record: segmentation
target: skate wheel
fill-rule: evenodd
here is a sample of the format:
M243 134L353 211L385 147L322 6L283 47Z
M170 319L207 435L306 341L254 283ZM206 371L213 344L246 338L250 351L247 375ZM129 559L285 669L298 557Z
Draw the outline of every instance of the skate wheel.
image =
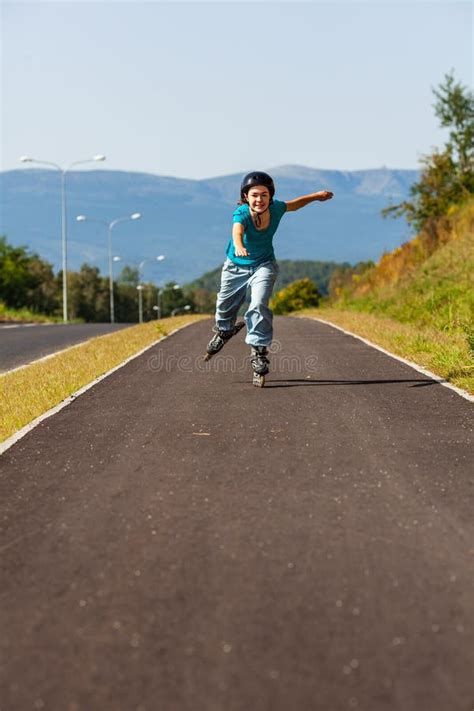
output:
M253 385L257 387L264 387L265 381L265 377L266 376L255 373L253 376Z

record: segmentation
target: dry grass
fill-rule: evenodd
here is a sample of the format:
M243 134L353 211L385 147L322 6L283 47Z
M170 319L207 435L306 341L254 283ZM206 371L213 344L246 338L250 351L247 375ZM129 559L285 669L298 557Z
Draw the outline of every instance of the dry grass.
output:
M388 253L384 253L376 265L361 275L354 275L346 296L353 301L367 296L377 302L391 297L393 291L396 301L400 299L400 289L410 291L418 287L429 290L436 288L438 280L456 281L460 278L468 286L471 282L474 253L474 199L459 206L454 206L445 217L440 217L435 224L422 229L417 236Z
M0 441L4 440L37 417L58 404L67 397L142 349L186 324L210 317L206 315L195 315L170 318L131 327L108 335L97 337L41 362L31 364L15 372L0 375L0 410L2 414L0 425Z
M460 333L450 333L439 331L433 328L401 323L393 319L366 313L327 308L317 308L298 312L295 316L314 317L326 320L369 340L391 352L430 370L437 375L474 395L474 360L464 335Z

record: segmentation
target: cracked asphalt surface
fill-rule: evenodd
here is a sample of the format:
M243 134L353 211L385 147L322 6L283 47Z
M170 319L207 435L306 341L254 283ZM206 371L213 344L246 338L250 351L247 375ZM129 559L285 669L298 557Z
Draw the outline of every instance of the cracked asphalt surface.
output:
M253 388L243 331L206 365L202 358L212 322L199 322L174 334L105 379L26 435L0 458L1 592L0 621L0 708L4 711L35 709L67 711L471 711L474 707L472 432L473 404L426 376L330 326L307 319L277 317L271 374L264 389Z

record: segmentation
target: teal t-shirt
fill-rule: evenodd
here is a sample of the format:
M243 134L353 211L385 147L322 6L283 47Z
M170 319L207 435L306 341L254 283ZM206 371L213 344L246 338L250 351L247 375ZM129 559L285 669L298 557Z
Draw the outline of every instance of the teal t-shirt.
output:
M269 205L270 217L270 221L268 227L263 230L257 230L255 227L251 217L249 205L247 204L240 205L233 213L233 223L240 223L244 226L243 243L250 254L246 257L236 256L232 238L228 245L226 252L227 257L236 264L254 266L269 260L274 260L275 256L273 248L273 237L283 216L287 209L284 201L275 200Z

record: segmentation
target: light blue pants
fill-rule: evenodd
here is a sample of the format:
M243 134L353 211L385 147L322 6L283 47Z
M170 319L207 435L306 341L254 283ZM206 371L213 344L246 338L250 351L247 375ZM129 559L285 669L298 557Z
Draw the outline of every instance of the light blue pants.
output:
M245 299L248 288L251 296L249 307L244 316L247 328L246 343L253 346L268 346L272 343L273 327L273 314L268 305L279 269L276 260L268 261L255 267L238 265L227 258L224 263L221 275L221 285L216 304L216 328L222 330L232 329L235 324L238 311Z

